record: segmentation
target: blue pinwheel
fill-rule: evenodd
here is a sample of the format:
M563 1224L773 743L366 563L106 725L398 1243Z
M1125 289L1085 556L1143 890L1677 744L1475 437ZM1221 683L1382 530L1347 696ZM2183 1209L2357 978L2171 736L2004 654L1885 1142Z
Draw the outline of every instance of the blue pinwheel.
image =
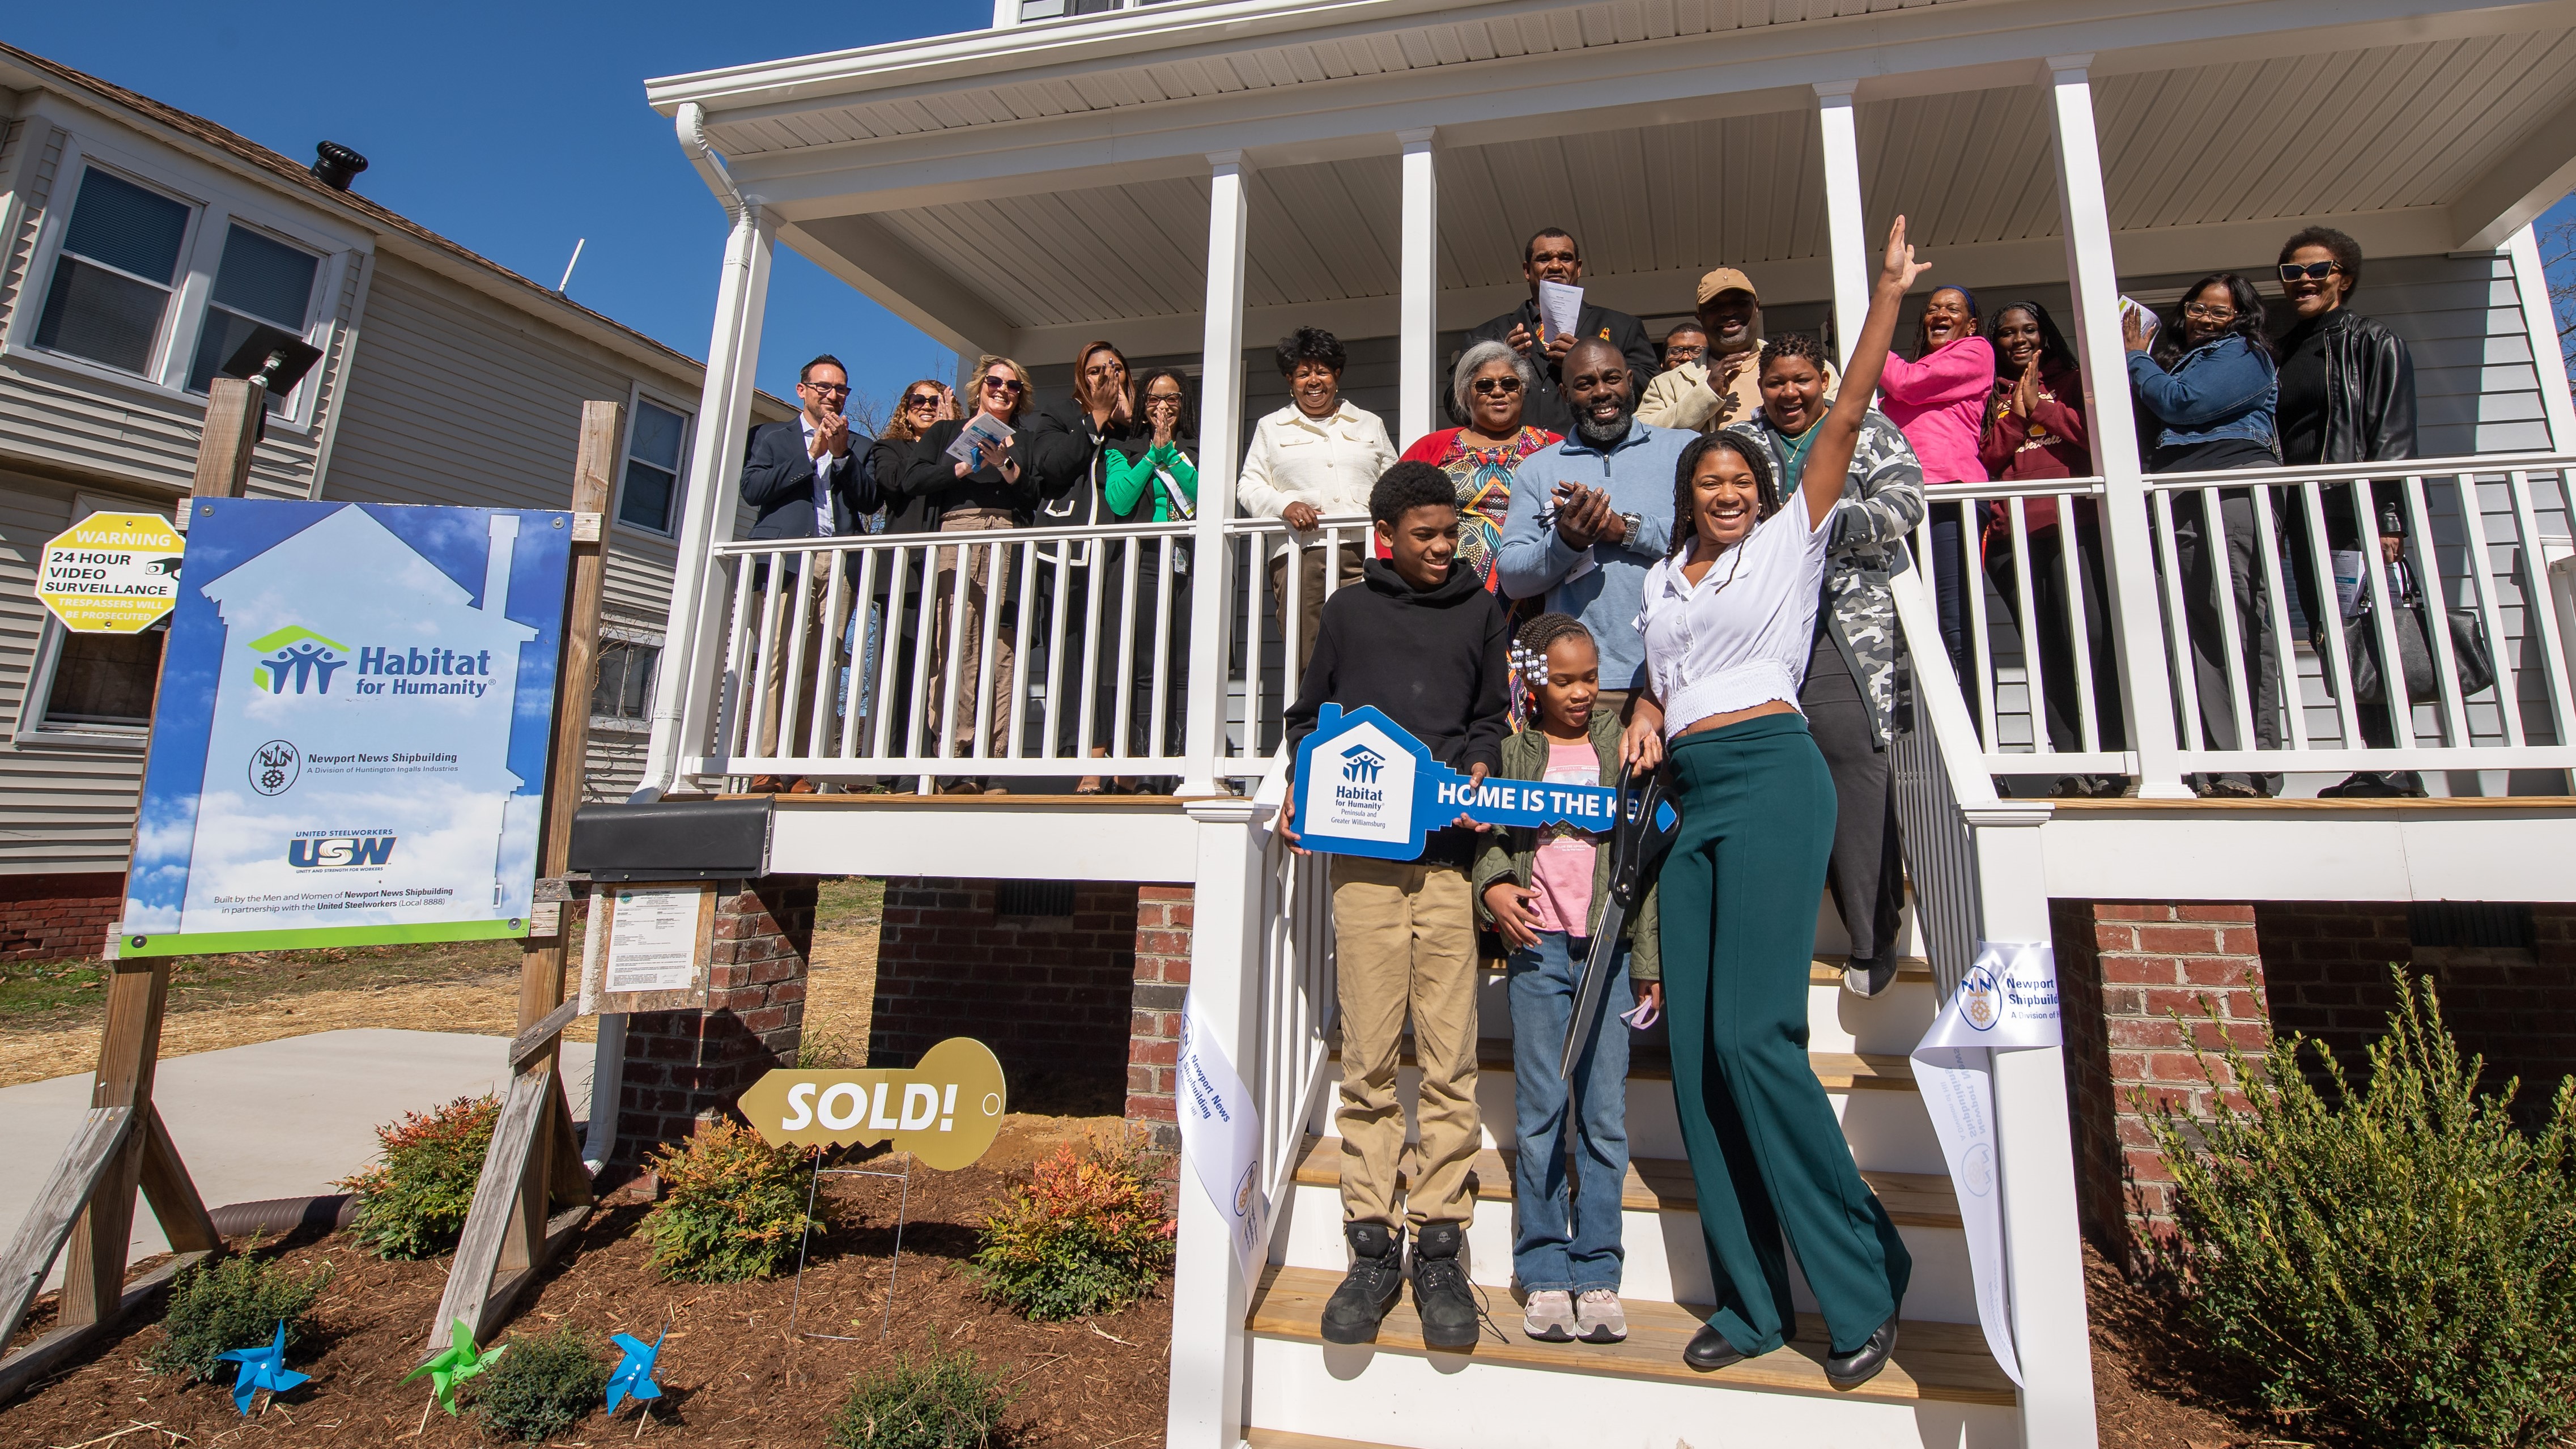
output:
M281 1319L273 1344L222 1352L217 1355L218 1360L238 1363L239 1370L232 1394L238 1410L247 1416L258 1391L266 1389L273 1396L293 1389L309 1381L309 1375L286 1370L283 1364L287 1338L287 1327Z
M652 1377L655 1362L668 1327L650 1346L626 1333L613 1334L612 1343L622 1351L624 1356L610 1377L606 1390L607 1410L613 1417L625 1399L648 1400L660 1397L661 1389Z

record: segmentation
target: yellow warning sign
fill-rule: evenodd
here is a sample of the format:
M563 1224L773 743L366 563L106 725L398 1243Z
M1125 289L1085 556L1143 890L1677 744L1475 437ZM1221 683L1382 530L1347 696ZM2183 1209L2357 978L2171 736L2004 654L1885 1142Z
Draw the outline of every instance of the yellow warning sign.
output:
M158 514L97 512L49 542L42 555L36 595L67 629L74 632L132 634L149 627L173 609L178 594L184 538Z

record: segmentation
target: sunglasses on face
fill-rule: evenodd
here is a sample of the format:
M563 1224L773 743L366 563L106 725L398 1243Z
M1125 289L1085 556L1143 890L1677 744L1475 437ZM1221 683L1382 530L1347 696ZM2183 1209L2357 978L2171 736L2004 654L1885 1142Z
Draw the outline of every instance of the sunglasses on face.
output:
M987 377L981 380L985 390L1015 395L1024 391L1024 385L1017 380L992 377Z
M927 394L915 394L905 398L903 404L906 409L936 409L940 404L939 396Z
M1478 378L1472 380L1471 387L1477 394L1487 396L1508 396L1522 391L1523 385L1518 377Z
M2335 262L2329 260L2303 264L2297 263L2281 263L2277 270L2283 282L2289 282L2304 279L2321 281L2342 268Z

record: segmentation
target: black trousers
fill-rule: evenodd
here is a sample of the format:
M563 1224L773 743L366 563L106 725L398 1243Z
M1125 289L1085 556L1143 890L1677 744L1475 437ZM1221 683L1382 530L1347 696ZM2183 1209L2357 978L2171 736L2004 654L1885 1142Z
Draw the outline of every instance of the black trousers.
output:
M2052 748L2065 753L2082 750L2081 705L2076 668L2074 615L2065 578L2063 532L2056 525L2028 530L2028 565L2042 677L2042 721ZM2126 749L2118 657L2107 609L2108 588L2104 547L2091 500L2067 500L2074 507L2077 542L2076 572L2095 694L2094 721L2101 750ZM1986 571L2017 631L2020 626L2017 570L2008 532L1985 557Z
M1816 746L1825 759L1835 788L1837 816L1826 882L1850 941L1853 960L1875 960L1898 949L1904 889L1900 826L1896 812L1889 754L1875 738L1871 707L1820 616L1799 701Z

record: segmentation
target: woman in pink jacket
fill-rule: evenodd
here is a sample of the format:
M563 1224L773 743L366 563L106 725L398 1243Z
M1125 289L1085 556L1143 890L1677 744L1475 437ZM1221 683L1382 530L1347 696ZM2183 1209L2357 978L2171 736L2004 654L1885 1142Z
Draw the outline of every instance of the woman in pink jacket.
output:
M1937 288L1928 298L1920 321L1917 361L1889 356L1879 385L1885 413L1902 431L1918 456L1925 483L1985 482L1989 476L1979 454L1985 409L1996 382L1994 348L1981 334L1975 297L1964 287ZM1953 665L1964 683L1967 678L1965 591L1967 578L1962 507L1957 501L1930 505L1935 596L1940 628Z

